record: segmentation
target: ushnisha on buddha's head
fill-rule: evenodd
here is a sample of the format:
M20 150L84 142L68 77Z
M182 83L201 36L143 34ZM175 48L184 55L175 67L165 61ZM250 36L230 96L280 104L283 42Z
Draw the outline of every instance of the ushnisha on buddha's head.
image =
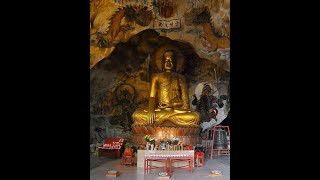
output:
M173 51L169 50L170 51L166 51L163 56L163 70L168 72L176 70L174 68L176 67L174 66L176 62L175 55Z

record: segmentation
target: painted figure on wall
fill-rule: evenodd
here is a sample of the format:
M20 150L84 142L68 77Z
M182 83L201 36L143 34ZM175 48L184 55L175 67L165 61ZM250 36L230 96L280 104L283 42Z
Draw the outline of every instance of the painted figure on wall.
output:
M114 121L118 121L115 123L119 123L123 128L123 131L130 131L132 123L131 116L135 110L136 106L134 99L135 95L135 91L133 87L131 85L127 84L121 84L116 90L117 99L118 99L116 104L114 104L115 109L118 109L117 113L115 113Z
M213 95L214 93L212 88L207 84L205 84L202 90L202 93L199 100L198 99L195 94L194 96L193 94L194 100L192 101L192 105L196 106L196 111L200 113L201 115L201 123L210 121L212 119L216 119L217 111L216 107L213 104L217 102L217 98Z
M200 132L200 136L205 139L206 134L206 130L216 125L218 125L222 123L227 117L229 113L229 109L227 99L228 101L228 96L226 95L222 95L219 97L214 96L215 93L209 84L204 84L202 91L199 101L196 95L193 95L194 98L192 102L192 105L196 106L196 110L201 116L201 122L200 126L202 130Z

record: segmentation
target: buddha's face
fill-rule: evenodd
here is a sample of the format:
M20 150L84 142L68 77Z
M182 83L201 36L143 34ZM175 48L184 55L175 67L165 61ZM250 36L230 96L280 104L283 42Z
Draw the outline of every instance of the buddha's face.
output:
M166 52L164 55L164 69L167 70L172 70L173 68L173 58L172 60L173 56L173 52Z

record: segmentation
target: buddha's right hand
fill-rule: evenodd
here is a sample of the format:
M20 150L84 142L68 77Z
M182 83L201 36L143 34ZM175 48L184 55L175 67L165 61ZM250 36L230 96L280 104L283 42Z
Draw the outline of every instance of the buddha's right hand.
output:
M154 110L152 111L148 111L148 124L153 124L155 120L155 111Z

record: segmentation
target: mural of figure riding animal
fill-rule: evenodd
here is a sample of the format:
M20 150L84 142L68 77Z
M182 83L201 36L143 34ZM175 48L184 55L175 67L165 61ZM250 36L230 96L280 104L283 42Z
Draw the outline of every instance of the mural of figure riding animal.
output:
M211 20L212 18L210 13L207 7L202 7L204 8L194 8L184 14L185 21L186 25L190 26L194 25L195 26L201 26L203 29L203 35L199 36L205 39L205 40L209 42L210 46L205 47L209 50L214 51L218 49L223 49L230 48L229 30L228 25L229 27L229 20L228 16L224 17L225 21L224 23L228 27L220 27L219 29L214 26Z

